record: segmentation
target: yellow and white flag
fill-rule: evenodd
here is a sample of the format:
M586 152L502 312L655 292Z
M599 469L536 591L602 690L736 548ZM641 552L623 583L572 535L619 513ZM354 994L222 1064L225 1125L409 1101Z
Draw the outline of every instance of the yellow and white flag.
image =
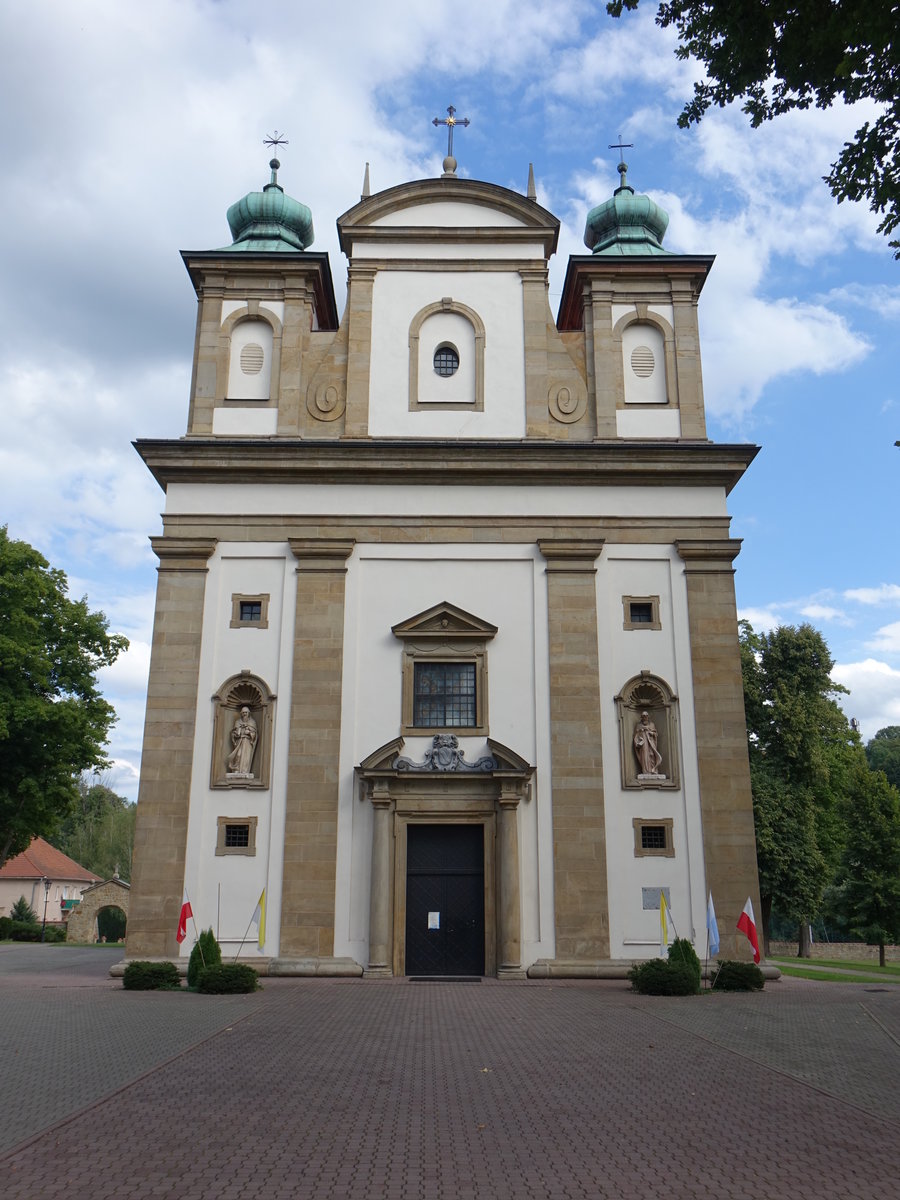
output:
M660 957L667 958L668 953L668 908L664 891L661 887L660 892Z
M266 891L264 887L262 891L252 918L250 923L258 925L258 946L261 950L264 946L266 933Z

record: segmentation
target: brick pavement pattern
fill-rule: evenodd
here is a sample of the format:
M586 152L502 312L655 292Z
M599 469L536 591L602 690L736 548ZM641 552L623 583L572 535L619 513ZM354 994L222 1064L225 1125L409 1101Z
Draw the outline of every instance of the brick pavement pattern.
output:
M756 1197L895 1199L900 1169L900 990L784 979L761 994L674 999L635 997L618 981L414 983L403 980L267 980L263 993L241 998L129 993L101 978L70 990L6 972L0 952L0 1002L6 1014L33 1003L39 991L65 1031L79 997L89 998L102 1019L127 1028L140 1048L151 1030L158 1065L147 1068L148 1049L129 1062L120 1040L102 1056L126 1059L111 1071L112 1094L83 1097L61 1122L54 1108L0 1162L4 1200L180 1197L189 1200L384 1198L388 1200L555 1198ZM30 1088L39 1094L56 1067L40 1038L20 1047L34 1070L19 1073L18 1092L5 1097L4 1117Z

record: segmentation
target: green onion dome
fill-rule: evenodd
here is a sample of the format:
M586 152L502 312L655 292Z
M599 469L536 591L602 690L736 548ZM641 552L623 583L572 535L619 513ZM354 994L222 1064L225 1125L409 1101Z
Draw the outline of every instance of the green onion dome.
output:
M587 218L583 243L595 254L609 254L632 255L669 253L661 245L668 223L668 214L648 196L635 194L634 189L626 182L627 164L622 162L618 165L621 181L612 198L592 209Z
M226 249L233 251L266 252L275 251L302 251L312 243L314 236L312 216L309 208L287 195L277 181L277 173L280 163L276 157L270 161L271 179L261 192L248 193L228 209L227 218L234 244Z

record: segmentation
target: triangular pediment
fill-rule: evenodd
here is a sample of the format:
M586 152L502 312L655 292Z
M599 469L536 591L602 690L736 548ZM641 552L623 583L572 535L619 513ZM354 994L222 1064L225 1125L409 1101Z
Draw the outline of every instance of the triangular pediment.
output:
M400 639L431 639L444 641L457 639L486 640L494 637L497 632L497 627L446 601L438 604L392 627L393 634Z

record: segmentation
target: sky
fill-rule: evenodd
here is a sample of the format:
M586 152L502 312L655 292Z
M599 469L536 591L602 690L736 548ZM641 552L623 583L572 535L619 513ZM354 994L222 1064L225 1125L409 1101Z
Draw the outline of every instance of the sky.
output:
M279 182L313 211L316 249L330 254L340 311L345 301L346 262L338 248L334 220L358 200L367 161L373 191L440 173L447 134L431 125L452 103L472 123L454 136L460 173L524 192L533 161L539 201L563 222L549 290L555 314L569 253L583 254L584 217L615 188L618 138L628 143L629 181L670 213L666 249L718 256L699 303L708 433L716 441L758 443L762 450L731 496L732 534L745 540L735 568L739 611L758 631L808 621L824 634L836 663L832 678L851 691L840 700L867 740L887 724L900 724L900 569L897 533L900 468L900 269L866 206L835 203L822 180L842 145L874 110L867 104L790 114L755 131L737 109L716 110L688 132L675 125L700 68L674 57L674 34L654 26L652 4L616 22L588 0L430 0L333 0L329 5L268 0L265 6L229 0L45 0L0 7L0 299L3 436L0 442L0 522L67 573L71 589L130 639L130 650L101 674L104 691L119 715L110 742L112 788L136 797L156 576L148 536L161 532L162 494L130 445L134 438L180 437L186 427L197 300L178 253L228 245L227 206L268 181L266 134L284 135Z

